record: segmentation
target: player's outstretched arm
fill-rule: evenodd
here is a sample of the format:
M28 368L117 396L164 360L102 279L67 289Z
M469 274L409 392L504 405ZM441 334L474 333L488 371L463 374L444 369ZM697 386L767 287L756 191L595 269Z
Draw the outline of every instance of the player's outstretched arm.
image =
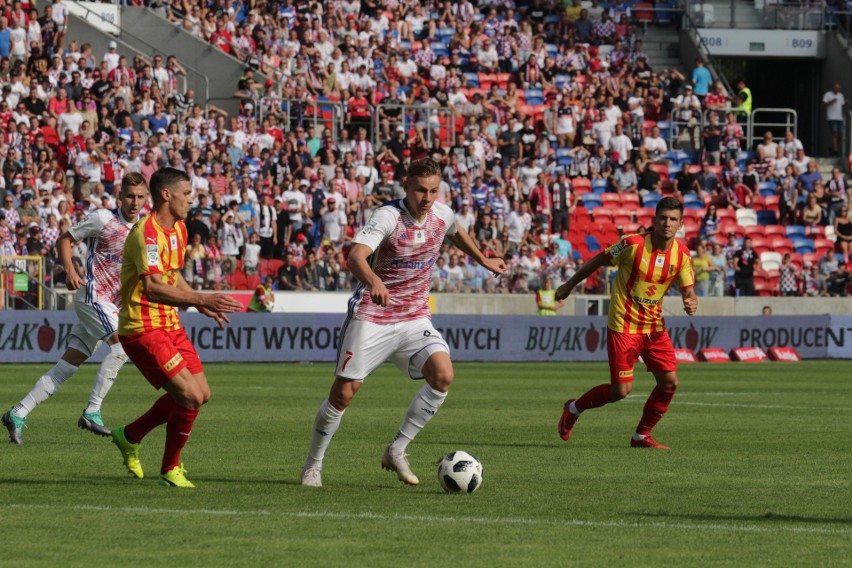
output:
M350 251L348 259L348 266L353 276L369 288L372 301L381 306L386 307L390 305L390 300L389 293L384 284L371 268L367 260L374 251L366 245L357 242Z
M153 302L184 308L195 307L202 313L216 320L220 326L229 321L225 313L242 311L243 305L226 294L202 294L191 288L179 274L178 286L171 286L162 281L162 275L157 273L141 276L144 290L148 298Z
M474 259L477 263L484 267L495 275L502 275L507 268L502 258L486 258L468 232L462 230L457 226L456 234L446 237L449 241L463 252Z
M691 286L686 288L681 289L684 311L691 316L697 314L698 302L698 298L693 287Z
M556 291L555 298L559 301L566 299L577 285L597 271L599 269L608 264L608 261L604 253L600 253L584 264L566 283L565 281Z

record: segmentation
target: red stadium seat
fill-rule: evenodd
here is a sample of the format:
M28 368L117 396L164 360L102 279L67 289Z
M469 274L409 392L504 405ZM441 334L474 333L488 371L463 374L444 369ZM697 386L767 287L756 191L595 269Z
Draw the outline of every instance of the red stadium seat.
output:
M786 239L786 230L784 226L780 225L769 225L764 227L767 238L774 237L772 236L785 237Z
M777 252L782 255L793 252L794 248L791 240L784 237L778 237L771 240L771 247L773 251Z
M745 227L745 234L753 238L765 238L765 227L758 225L753 226L749 226Z
M591 182L588 178L582 177L574 177L571 181L574 188L575 192L579 192L580 188L584 189L584 193L590 191L591 191Z
M640 199L638 194L634 193L625 193L621 195L621 202L622 206L628 209L633 210L640 208Z

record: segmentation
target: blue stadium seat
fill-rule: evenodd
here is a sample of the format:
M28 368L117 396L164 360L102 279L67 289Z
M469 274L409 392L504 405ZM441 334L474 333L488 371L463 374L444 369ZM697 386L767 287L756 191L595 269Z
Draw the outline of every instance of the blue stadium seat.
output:
M591 181L592 191L596 194L600 194L605 192L607 188L608 184L606 179L596 179Z
M769 180L758 183L758 189L761 195L764 197L771 195L775 195L777 188L776 184L773 180Z
M702 199L697 196L693 194L685 194L684 197L684 207L690 209L704 209L704 203Z
M570 156L571 154L572 149L570 148L560 147L556 149L556 156L559 157Z
M448 48L442 45L440 47L433 43L431 47L437 57L450 57L450 52Z
M558 156L557 159L557 163L559 166L566 167L571 165L574 159L570 156Z
M797 254L802 254L815 253L815 246L811 243L802 243L801 245L793 247Z
M532 97L535 98L543 98L544 96L543 90L538 88L528 88L524 90L525 97L527 100ZM528 105L532 103L527 102Z
M777 224L778 220L775 211L767 210L757 210L756 213L758 225L764 226L773 225Z
M465 72L466 82L467 86L473 88L479 88L479 81L478 74L474 72Z
M789 225L785 227L786 235L789 239L794 239L794 237L798 236L804 239L807 235L805 226L800 225Z
M557 74L555 78L555 84L557 89L561 89L564 84L571 82L571 76L566 74Z
M661 194L654 193L650 193L642 197L642 203L643 207L655 208L657 204L662 198Z
M600 196L594 193L587 193L583 195L581 197L583 207L589 210L601 206L601 200Z
M594 235L585 235L585 241L587 245L589 252L601 252L601 246Z

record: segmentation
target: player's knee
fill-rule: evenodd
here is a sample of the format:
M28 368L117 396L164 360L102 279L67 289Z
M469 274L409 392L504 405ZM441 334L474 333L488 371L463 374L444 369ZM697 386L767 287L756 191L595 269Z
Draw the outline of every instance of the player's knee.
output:
M452 367L436 369L432 374L430 384L432 387L440 392L447 392L454 379L454 373Z
M632 382L623 382L621 383L616 383L611 385L611 392L613 401L618 401L624 399L632 390Z
M333 407L339 411L343 411L348 407L351 402L353 397L351 394L338 392L336 393L331 393L329 397L329 402Z

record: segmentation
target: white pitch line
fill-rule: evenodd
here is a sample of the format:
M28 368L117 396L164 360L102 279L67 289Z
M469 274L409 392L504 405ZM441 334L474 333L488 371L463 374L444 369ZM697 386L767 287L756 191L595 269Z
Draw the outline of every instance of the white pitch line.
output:
M786 533L844 535L852 535L852 526L840 528L823 528L798 525L788 526L763 526L751 524L728 524L678 523L631 521L602 521L571 519L556 520L512 517L484 517L384 514L369 512L292 511L206 509L180 509L133 507L119 507L84 505L67 505L10 504L0 506L1 509L106 512L140 514L176 514L222 516L252 516L285 519L300 519L361 520L427 523L443 523L452 522L468 524L528 526L628 528L641 529L649 528L752 533Z
M734 408L771 409L778 409L798 411L823 411L830 410L847 411L852 410L852 406L842 407L831 407L827 406L815 407L796 405L782 405L742 403L711 403L683 401L679 401L677 396L672 404L694 406ZM626 397L626 402L640 402L644 403L647 399L639 395Z

